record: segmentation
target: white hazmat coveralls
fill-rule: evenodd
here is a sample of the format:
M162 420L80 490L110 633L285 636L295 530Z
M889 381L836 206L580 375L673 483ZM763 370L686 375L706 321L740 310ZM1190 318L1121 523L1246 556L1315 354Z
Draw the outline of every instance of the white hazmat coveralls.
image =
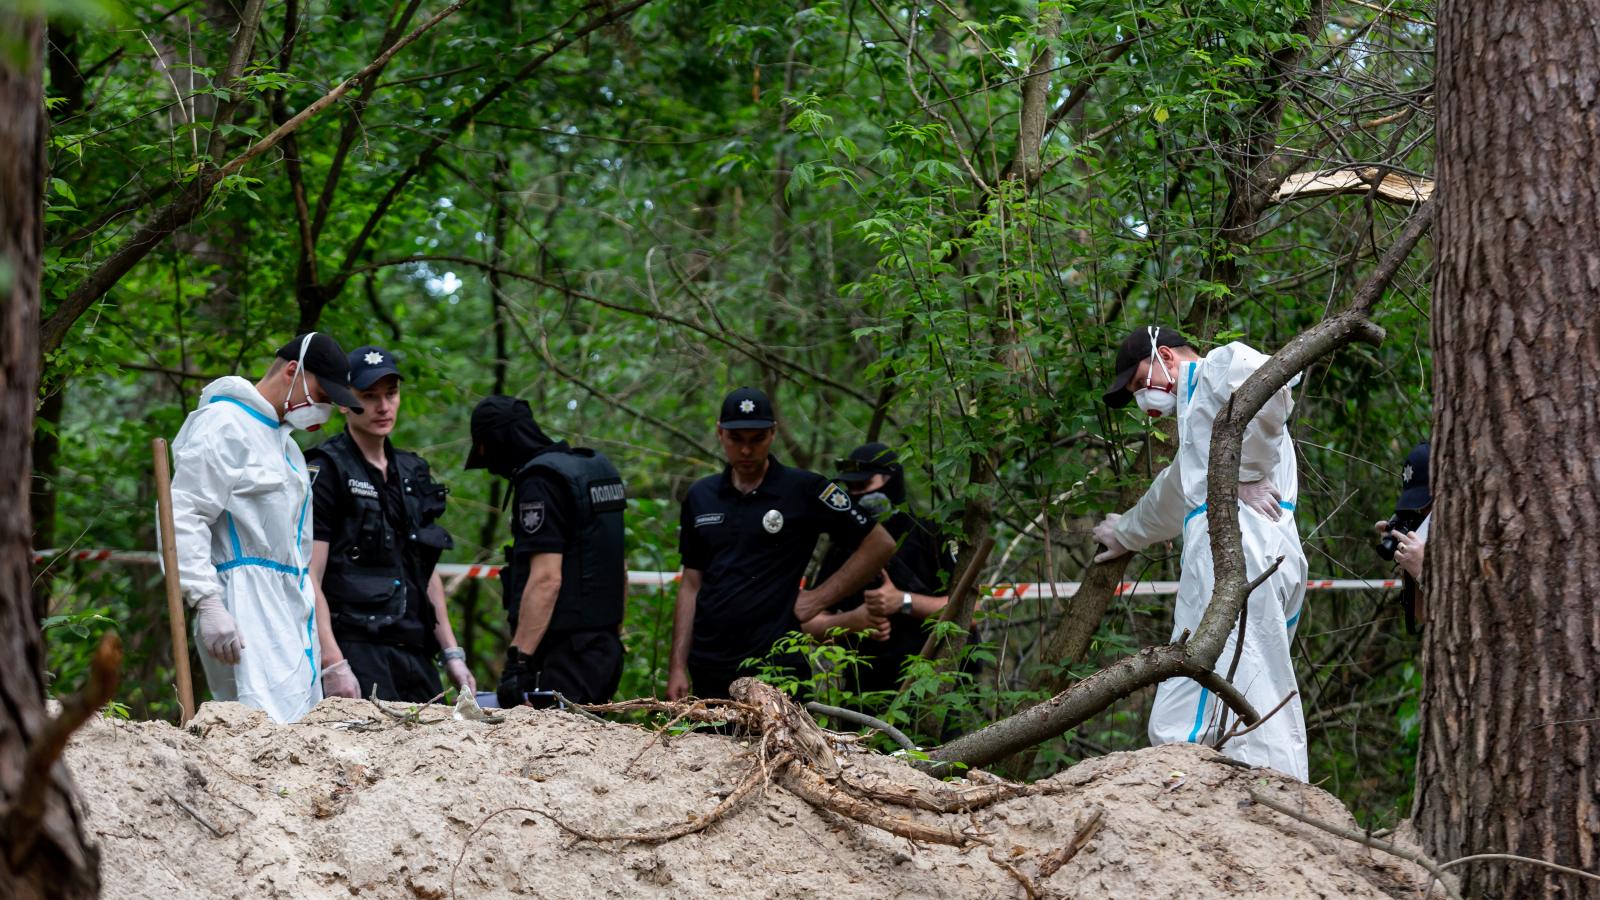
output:
M293 427L280 423L277 413L249 380L231 375L212 382L203 391L200 406L189 415L173 443L175 472L172 485L175 540L181 588L191 608L205 598L219 598L236 621L244 645L238 665L223 664L202 648L200 655L214 699L238 701L264 710L276 723L295 722L322 698L314 617L314 595L308 576L312 537L310 486L303 454L292 438Z
M1289 649L1305 596L1307 566L1293 514L1298 494L1297 460L1286 423L1294 405L1290 386L1279 390L1248 425L1243 440L1239 482L1246 483L1269 478L1281 494L1284 513L1276 523L1240 503L1239 514L1247 581L1259 576L1281 554L1284 563L1247 600L1244 645L1233 681L1259 714L1265 715L1298 688ZM1195 632L1213 594L1214 574L1206 508L1208 463L1214 418L1245 379L1270 357L1236 341L1210 352L1202 360L1178 364L1177 381L1178 448L1171 463L1161 471L1139 502L1114 525L1122 546L1133 551L1183 536L1181 570L1172 637ZM1208 690L1189 678L1172 678L1159 685L1148 730L1151 744L1189 741L1209 744L1216 739L1226 706ZM1229 741L1222 751L1236 760L1277 769L1303 781L1308 779L1307 740L1299 695L1253 732ZM1236 621L1214 670L1225 677L1234 655L1239 632ZM1230 710L1227 716L1229 729L1239 720Z

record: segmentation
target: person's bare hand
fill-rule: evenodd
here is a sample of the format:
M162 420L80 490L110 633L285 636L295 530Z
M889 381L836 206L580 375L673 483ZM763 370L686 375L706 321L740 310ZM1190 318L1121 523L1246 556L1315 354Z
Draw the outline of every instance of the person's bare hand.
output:
M1424 564L1426 541L1414 532L1396 534L1397 546L1394 556L1395 562L1414 579L1420 580Z
M674 667L669 673L666 695L667 700L675 702L683 699L689 695L691 687L687 671Z
M885 571L881 572L882 582L878 587L868 589L863 592L864 601L867 608L871 610L875 616L886 617L898 611L902 603L904 591L893 583Z

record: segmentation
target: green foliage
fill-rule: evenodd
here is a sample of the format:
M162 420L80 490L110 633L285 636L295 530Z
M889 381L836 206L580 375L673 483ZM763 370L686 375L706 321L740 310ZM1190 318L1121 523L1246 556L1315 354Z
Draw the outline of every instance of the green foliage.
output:
M1426 176L1431 166L1431 4L1407 0L1377 10L1343 3L1308 30L1309 1L1134 5L1101 1L910 6L661 1L564 44L591 5L565 1L465 7L279 146L216 186L195 220L173 230L81 317L47 363L46 392L62 392L64 412L39 424L61 449L38 463L57 505L41 544L152 548L149 437L174 435L207 379L224 374L260 375L271 349L305 325L396 351L407 379L395 443L425 455L450 489L451 562L496 562L507 532L503 485L460 467L471 404L495 388L527 399L550 434L606 451L627 477L629 568L674 571L678 502L692 480L720 469L712 427L723 391L747 382L772 392L784 423L776 451L784 462L817 468L872 435L901 448L917 510L938 517L966 547L991 534L998 544L986 581L1075 581L1089 566L1089 526L1156 471L1131 466L1150 433L1147 421L1100 403L1118 339L1150 321L1182 325L1204 349L1236 339L1270 352L1348 298L1409 211L1353 196L1279 202L1251 193L1285 174L1360 164ZM387 34L409 30L386 6L301 4L297 21L271 6L253 62L237 84L217 84L237 23L231 7L131 8L132 27L82 26L48 82L51 179L47 189L46 318L213 159L228 159L373 59ZM1429 428L1426 253L1419 250L1379 309L1386 345L1350 349L1308 371L1297 393L1301 529L1314 575L1382 577L1368 529L1391 505L1399 458ZM1384 816L1409 789L1415 648L1380 595L1312 594L1295 648L1312 729L1312 774L1357 807ZM853 696L832 676L790 686L881 713L929 744L1001 717L1042 696L1039 678L1064 668L1076 675L1171 635L1168 598L1119 597L1083 660L1039 658L1067 601L1032 595L984 600L980 641L954 669L911 663L910 689L893 697ZM105 616L129 643L122 701L137 717L174 713L163 598L153 570L58 563L45 582L52 616ZM663 690L675 586L629 595L623 695ZM451 594L452 618L481 680L491 686L507 638L496 585L469 583ZM1142 746L1146 696L1135 696L1038 753L1034 775L1090 753ZM1052 63L1037 154L1023 153L1026 74L1044 50ZM89 643L66 626L49 629L50 667L73 684ZM850 643L795 641L826 672L849 672ZM1129 571L1140 580L1175 577L1177 551L1157 547ZM211 127L222 101L239 102L227 125Z

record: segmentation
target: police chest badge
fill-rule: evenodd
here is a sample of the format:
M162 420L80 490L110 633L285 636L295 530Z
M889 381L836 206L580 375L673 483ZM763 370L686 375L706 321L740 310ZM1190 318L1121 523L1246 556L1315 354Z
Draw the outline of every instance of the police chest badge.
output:
M542 526L545 520L545 504L542 500L519 504L519 525L525 533L532 534L537 532Z
M762 519L763 528L770 534L777 534L783 528L784 522L784 518L780 511L773 509L769 509L764 515Z
M835 511L845 511L851 507L851 501L847 492L836 483L830 481L818 498Z

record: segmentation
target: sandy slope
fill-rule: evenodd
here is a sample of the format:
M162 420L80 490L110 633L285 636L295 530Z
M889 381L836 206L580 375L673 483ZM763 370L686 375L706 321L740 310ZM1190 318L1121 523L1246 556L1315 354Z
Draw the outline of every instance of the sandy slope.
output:
M594 724L565 713L518 710L498 726L449 720L418 727L394 727L364 702L329 699L298 725L275 726L257 712L234 704L207 704L185 732L164 723L95 722L76 737L67 755L103 854L105 897L441 898L451 896L452 867L459 897L780 897L784 898L1021 897L1022 888L979 849L921 846L815 809L773 784L708 831L658 846L577 841L536 811L546 811L591 831L625 831L704 815L749 770L749 749L733 738L690 735L650 746L651 733L630 726ZM1023 871L1037 872L1038 856L1065 846L1095 809L1104 809L1103 825L1079 855L1041 885L1068 897L1141 898L1253 895L1279 898L1416 896L1416 867L1312 830L1247 801L1246 789L1264 790L1325 820L1353 824L1334 797L1271 772L1220 765L1211 751L1178 744L1089 761L1055 777L1071 789L1057 795L1015 798L962 819ZM914 783L925 777L892 760L875 757L857 762ZM351 722L370 721L376 730L351 730Z

